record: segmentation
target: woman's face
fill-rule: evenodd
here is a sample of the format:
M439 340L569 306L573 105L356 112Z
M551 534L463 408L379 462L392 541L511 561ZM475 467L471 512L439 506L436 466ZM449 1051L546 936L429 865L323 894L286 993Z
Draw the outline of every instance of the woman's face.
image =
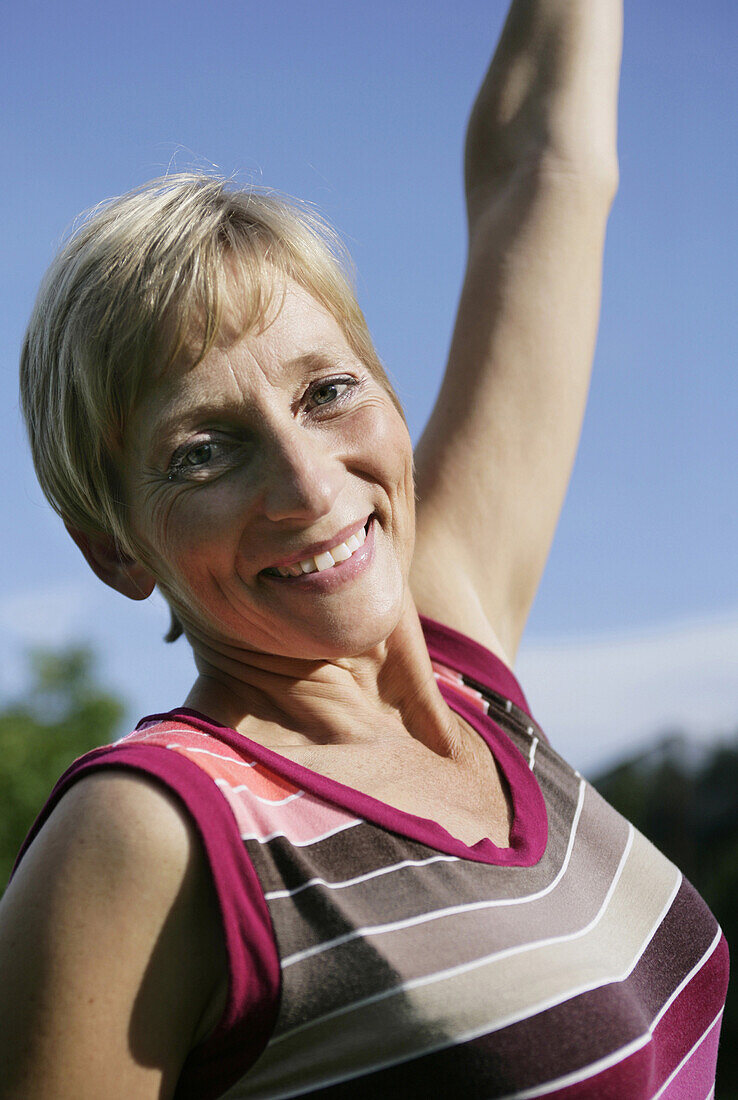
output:
M386 637L396 625L403 606L414 537L412 451L407 429L388 394L352 352L336 320L296 283L287 281L283 307L269 326L226 345L217 344L196 368L172 370L145 393L126 439L124 479L132 533L144 559L193 638L287 656L323 660L362 653Z

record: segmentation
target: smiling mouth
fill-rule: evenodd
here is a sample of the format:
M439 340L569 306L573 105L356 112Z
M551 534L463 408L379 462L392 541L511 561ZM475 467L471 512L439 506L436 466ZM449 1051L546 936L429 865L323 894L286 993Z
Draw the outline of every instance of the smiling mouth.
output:
M265 575L286 578L300 577L304 574L309 574L326 571L350 559L364 544L373 517L371 515L365 525L359 529L345 540L328 549L317 554L287 565L270 567L261 571Z

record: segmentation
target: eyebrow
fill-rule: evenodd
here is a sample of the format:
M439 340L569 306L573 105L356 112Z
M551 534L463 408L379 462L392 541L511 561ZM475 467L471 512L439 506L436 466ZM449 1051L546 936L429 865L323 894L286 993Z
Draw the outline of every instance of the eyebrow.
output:
M339 365L346 357L338 354L338 348L334 353L326 349L306 352L284 363L284 369L303 368L310 370L320 370Z
M175 401L164 408L154 423L152 429L154 445L149 453L150 460L158 462L171 445L177 429L181 427L186 431L188 418L199 420L219 419L228 411L222 402L212 404L196 402L192 404ZM307 351L283 362L283 371L303 370L309 373L318 373L327 369L345 369L347 358L343 350L326 348Z

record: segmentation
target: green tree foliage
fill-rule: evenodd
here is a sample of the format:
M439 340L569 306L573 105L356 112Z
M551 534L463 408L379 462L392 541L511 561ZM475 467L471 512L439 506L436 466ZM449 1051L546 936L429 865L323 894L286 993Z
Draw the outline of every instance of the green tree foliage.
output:
M724 930L734 958L738 949L738 736L697 757L684 737L665 738L655 750L625 762L593 781L599 792L679 867L704 898ZM729 991L722 1028L716 1096L724 1100L738 1100L738 983L734 978Z
M99 686L94 679L94 661L89 649L70 648L60 652L38 651L30 655L31 682L23 696L0 707L0 893L5 886L21 843L59 776L79 756L90 749L113 740L124 711L122 702Z

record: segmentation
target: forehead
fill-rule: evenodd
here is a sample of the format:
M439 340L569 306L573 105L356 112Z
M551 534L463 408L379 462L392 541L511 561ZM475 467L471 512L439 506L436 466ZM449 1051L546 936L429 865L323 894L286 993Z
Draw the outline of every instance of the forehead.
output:
M208 393L211 398L229 394L256 397L264 387L287 385L295 374L322 368L329 360L334 364L354 356L339 322L304 289L289 278L276 288L273 299L274 307L263 321L244 332L227 320L212 347L199 363L178 362L153 380L145 395L145 405L173 403L180 396Z
M204 405L239 403L259 404L260 396L267 397L271 390L289 387L301 378L356 359L341 327L331 313L293 280L279 279L271 298L272 306L264 320L243 333L234 314L238 307L236 291L230 295L229 313L213 345L202 360L192 365L185 357L150 381L133 415L139 429L153 420L169 420Z

